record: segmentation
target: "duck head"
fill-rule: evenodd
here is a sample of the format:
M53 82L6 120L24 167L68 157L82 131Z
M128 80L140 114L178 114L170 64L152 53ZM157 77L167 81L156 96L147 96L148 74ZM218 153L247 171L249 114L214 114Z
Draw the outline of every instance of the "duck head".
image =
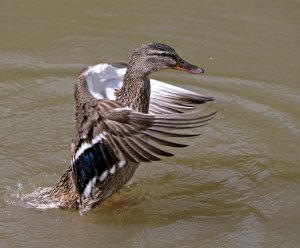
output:
M150 73L164 69L170 69L181 70L190 73L195 74L199 74L205 71L201 68L191 64L187 62L183 59L176 53L174 49L167 45L158 43L146 43L148 44L143 44L132 53L129 59L128 70L132 72L139 72L145 75L149 75Z

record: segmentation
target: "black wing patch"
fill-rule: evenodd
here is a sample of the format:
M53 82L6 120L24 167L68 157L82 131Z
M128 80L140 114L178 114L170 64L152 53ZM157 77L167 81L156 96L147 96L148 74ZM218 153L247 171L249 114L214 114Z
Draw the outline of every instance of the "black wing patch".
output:
M112 168L117 162L116 159L113 158L111 153L102 142L101 142L84 151L74 163L75 169L77 173L77 188L80 195L84 193L86 186L93 178L100 178L101 175L104 175L105 171ZM87 196L91 192L86 192L85 192Z

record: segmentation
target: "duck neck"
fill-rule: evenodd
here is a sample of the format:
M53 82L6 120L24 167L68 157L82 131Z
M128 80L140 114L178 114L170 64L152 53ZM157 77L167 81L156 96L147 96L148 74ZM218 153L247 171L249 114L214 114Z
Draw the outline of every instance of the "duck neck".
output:
M138 73L133 71L128 68L123 80L123 85L121 89L116 91L116 100L122 102L126 106L130 107L135 110L144 113L148 113L150 100L150 93L151 89L150 85L150 81L147 74L143 73Z

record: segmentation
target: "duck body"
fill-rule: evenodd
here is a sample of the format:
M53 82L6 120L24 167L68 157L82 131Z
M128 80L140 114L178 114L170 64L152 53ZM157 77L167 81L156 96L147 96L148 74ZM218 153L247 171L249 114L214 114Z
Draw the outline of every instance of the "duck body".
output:
M169 141L164 137L183 137L196 136L196 134L176 133L171 130L189 129L205 125L215 113L189 112L197 105L214 99L194 92L149 78L150 73L163 69L176 69L198 74L204 71L200 68L192 65L181 59L173 49L166 45L155 43L148 43L135 50L129 59L129 63L101 64L88 67L79 74L75 86L76 118L76 125L71 147L71 165L54 187L47 191L43 196L55 202L57 206L64 208L77 208L85 211L94 208L123 187L132 177L141 162L159 161L162 156L171 156L174 155L161 149L162 146L184 147L187 146Z

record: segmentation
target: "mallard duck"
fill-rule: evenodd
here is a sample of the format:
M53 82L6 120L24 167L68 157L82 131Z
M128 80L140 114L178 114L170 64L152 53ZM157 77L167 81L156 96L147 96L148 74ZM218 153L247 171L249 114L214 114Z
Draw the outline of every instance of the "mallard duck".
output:
M160 148L164 146L183 147L187 145L172 142L165 139L166 136L177 137L187 137L199 134L176 133L172 130L181 129L188 129L203 126L213 117L214 113L208 113L197 111L191 112L195 104L201 104L214 99L197 93L155 80L149 79L151 73L164 69L173 69L195 74L202 74L204 70L185 61L169 45L154 43L142 44L131 54L128 64L123 63L109 64L100 64L88 67L80 73L75 84L76 118L76 125L73 139L71 145L71 165L56 184L50 189L43 192L42 197L59 207L86 210L96 207L124 186L131 178L141 162L157 161L164 157L168 157L174 155Z

